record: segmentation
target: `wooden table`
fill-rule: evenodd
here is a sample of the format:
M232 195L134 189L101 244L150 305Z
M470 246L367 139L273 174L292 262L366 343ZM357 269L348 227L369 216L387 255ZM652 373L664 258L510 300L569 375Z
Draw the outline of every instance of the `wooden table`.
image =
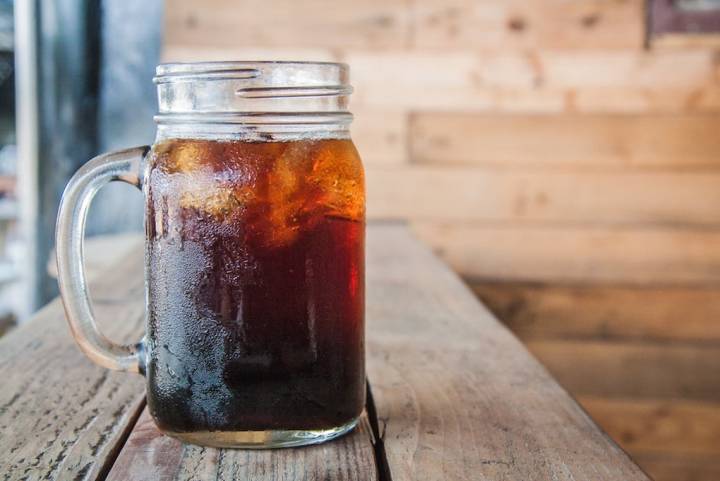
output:
M78 351L70 337L59 301L54 301L32 319L0 341L0 471L3 480L40 479L77 480L356 480L360 481L461 480L645 480L650 479L597 426L512 335L474 298L457 276L399 225L372 225L368 233L367 304L367 365L371 394L364 419L355 431L336 441L313 447L260 451L215 449L186 445L158 433L145 409L143 377L97 368ZM142 256L138 249L91 284L97 313L113 339L129 341L138 338L143 322Z

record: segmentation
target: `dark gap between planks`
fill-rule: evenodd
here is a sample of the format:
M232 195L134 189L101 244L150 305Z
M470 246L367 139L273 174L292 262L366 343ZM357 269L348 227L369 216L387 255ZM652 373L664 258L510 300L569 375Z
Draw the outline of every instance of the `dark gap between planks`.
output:
M378 481L392 481L392 478L388 462L384 445L385 426L383 426L382 432L379 428L377 413L371 389L370 383L366 381L366 390L367 394L366 409L369 422L373 435L374 440L373 445L378 476Z
M128 423L123 430L118 440L112 448L98 474L97 481L105 481L109 474L127 441L136 426L138 421L146 406L146 399L144 396L143 399L140 403L136 412L132 413Z

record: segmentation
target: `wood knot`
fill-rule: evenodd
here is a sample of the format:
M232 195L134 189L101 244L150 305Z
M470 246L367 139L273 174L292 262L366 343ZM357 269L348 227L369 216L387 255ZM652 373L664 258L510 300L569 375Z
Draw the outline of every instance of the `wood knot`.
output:
M591 13L593 14L584 15L580 20L582 26L589 29L595 27L599 23L600 19L600 15L596 13Z
M195 15L191 14L185 18L185 26L190 29L193 29L197 27L198 23L197 17Z
M519 33L523 32L527 27L527 23L525 19L519 16L513 16L508 19L507 24L508 29L514 32Z
M378 15L371 19L371 23L379 27L384 28L389 28L393 26L395 22L395 20L392 16L388 15Z

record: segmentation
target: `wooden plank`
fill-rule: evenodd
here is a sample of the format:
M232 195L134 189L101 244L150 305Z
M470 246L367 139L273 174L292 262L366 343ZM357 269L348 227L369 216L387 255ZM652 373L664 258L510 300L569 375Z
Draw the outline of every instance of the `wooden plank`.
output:
M651 475L654 481L717 481L720 477L720 459L716 456L675 456L664 453L659 455L637 453L632 457Z
M716 84L705 84L699 83L693 86L675 87L591 87L572 89L567 92L566 110L572 112L650 113L707 112L720 112L720 86Z
M626 284L703 285L720 283L720 231L712 229L668 229L635 227L621 228L558 226L440 223L416 222L411 225L420 238L428 242L458 272L468 278L478 280L491 280L576 283L619 282Z
M666 88L694 87L717 84L716 71L718 61L711 48L703 50L671 50L638 52L630 51L601 51L590 54L585 51L565 51L557 50L544 52L539 55L540 75L543 83L563 88L605 88L609 87Z
M493 102L491 93L474 85L472 79L473 73L477 67L477 60L470 55L452 52L443 53L394 51L390 52L346 52L342 57L351 67L352 82L355 88L353 95L353 106L406 109L448 105L457 106L464 105L468 108L488 108Z
M563 386L578 396L588 395L621 398L683 399L714 402L720 399L720 379L717 375L720 365L720 346L661 345L625 342L583 341L539 341L533 340L526 343L529 350L541 361Z
M641 467L657 481L715 481L720 478L720 458L717 453L720 448L720 402L706 403L683 400L615 399L587 396L581 396L578 400L589 413L609 435L616 439Z
M412 480L514 479L559 480L568 479L648 479L531 357L521 344L484 309L455 275L399 226L375 225L368 232L368 367L376 411L381 429L379 452L386 452L389 469L396 481ZM32 469L37 459L52 458L47 471L51 479L58 469L72 468L67 477L94 479L103 473L111 456L103 457L92 443L88 449L97 456L97 465L92 457L76 459L78 448L52 457L55 448L67 449L69 440L93 434L103 426L101 416L127 418L108 405L85 404L72 394L99 382L89 374L94 368L87 363L81 379L76 379L81 357L67 364L60 359L66 350L79 356L66 337L64 350L53 343L65 330L58 332L47 338L27 330L10 336L0 352L18 368L10 371L10 387L36 368L38 385L15 396L10 388L1 419L3 430L12 425L10 447L9 468ZM234 451L188 448L180 461L189 467L179 478L255 479L274 469L277 479L295 479L293 469L304 463L326 480L328 459L336 455L334 442L313 450L263 451ZM102 288L95 299L111 306L121 318L127 318L127 308L142 310L141 280L136 267L106 278L107 294ZM138 445L129 444L127 455L139 463L165 463L167 474L177 454L166 439L146 434L153 428L146 418L135 434ZM37 431L17 419L43 420L42 411L27 408L36 404L64 417ZM119 374L123 382L110 389L109 398L118 399L125 389L132 390L132 398L137 400L141 379ZM53 380L67 387L60 398L50 395ZM91 390L101 391L115 376L103 370L105 378ZM343 459L336 477L355 475ZM89 408L94 420L86 423L77 411ZM118 323L113 335L129 328L129 323ZM362 435L365 460L368 455L368 435ZM129 463L117 462L120 479ZM118 287L133 285L133 297ZM59 317L57 304L46 311ZM337 443L355 443L352 435ZM113 436L103 430L102 443ZM322 453L308 462L310 454L318 450ZM48 443L42 429L54 435ZM52 352L37 352L51 346ZM148 441L153 448L144 453ZM51 327L46 323L43 334Z
M438 166L414 166L398 168L367 167L368 214L371 218L434 221L535 221L573 223L588 225L647 224L651 225L720 226L720 172L684 172L600 171L587 172L569 171L542 171L483 167L450 169Z
M60 303L56 299L33 318L0 340L0 365L2 369L3 388L0 393L0 472L7 474L6 479L79 479L92 480L100 478L112 463L128 429L132 426L143 405L143 378L132 374L111 372L92 364L78 349L71 338ZM128 342L138 340L144 319L142 257L138 251L131 262L126 261L106 271L106 276L91 285L96 313L106 333L113 339Z
M373 0L361 2L344 2L321 0L298 2L291 0L280 0L269 3L262 0L250 0L239 3L228 0L211 0L202 2L195 0L175 0L165 13L165 43L172 45L189 45L214 47L257 46L305 46L374 48L405 45L409 39L407 2L396 0Z
M498 283L487 282L473 284L474 293L522 340L537 339L563 339L648 340L664 342L720 343L720 292L717 288L633 286L613 286L543 285L523 283Z
M600 397L582 396L577 399L591 416L614 439L616 439L629 453L712 456L720 456L720 402L697 402L682 400L626 399L612 399Z
M407 121L407 115L404 111L390 110L359 110L354 112L354 119L351 129L353 140L366 166L381 165L400 165L408 162Z
M393 481L497 479L569 480L574 479L647 479L622 451L594 425L587 416L528 354L519 342L480 305L455 274L399 227L373 227L368 238L368 370L383 443Z
M718 127L720 115L623 115L601 114L577 115L493 115L439 112L416 113L411 117L409 131L411 158L416 163L445 165L473 165L505 167L542 167L565 166L597 168L716 168L720 167L720 138Z
M652 52L614 51L595 51L487 52L480 56L470 51L398 51L368 52L349 50L342 57L353 67L353 82L357 88L354 97L355 105L423 109L449 109L499 111L523 109L527 111L561 111L567 109L579 109L584 103L577 100L580 92L619 91L680 91L697 93L699 89L717 86L715 71L717 62L711 50L687 50ZM527 92L524 96L507 95L518 92Z
M419 0L414 3L414 45L432 48L464 48L497 49L500 44L505 48L586 48L590 49L607 48L639 49L642 45L644 30L643 1L633 0L620 2L609 0L570 2L560 0L538 1L473 2L468 0L455 0L440 2L433 0Z
M352 81L356 88L353 97L353 106L364 108L435 109L461 109L466 110L555 112L562 111L565 106L565 92L552 86L537 88L536 57L530 58L526 55L490 53L480 56L460 51L439 52L435 51L398 51L374 52L348 51L343 54L343 58L352 68Z
M684 32L682 33L668 33L653 37L651 40L651 45L653 49L670 48L720 48L720 34L716 33L696 33Z
M333 442L299 449L249 450L218 449L184 444L178 440L161 435L146 409L139 420L108 476L107 481L204 480L225 480L282 481L302 480L374 481L378 479L374 456L371 431L366 416L353 432Z

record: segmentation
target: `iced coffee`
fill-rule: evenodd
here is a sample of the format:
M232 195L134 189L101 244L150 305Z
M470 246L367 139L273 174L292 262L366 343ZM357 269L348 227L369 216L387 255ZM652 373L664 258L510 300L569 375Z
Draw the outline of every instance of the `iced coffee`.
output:
M161 429L173 433L285 430L320 430L340 426L357 418L364 406L364 184L361 163L350 139L259 141L169 139L155 145L148 159L147 190L148 353L148 406Z

